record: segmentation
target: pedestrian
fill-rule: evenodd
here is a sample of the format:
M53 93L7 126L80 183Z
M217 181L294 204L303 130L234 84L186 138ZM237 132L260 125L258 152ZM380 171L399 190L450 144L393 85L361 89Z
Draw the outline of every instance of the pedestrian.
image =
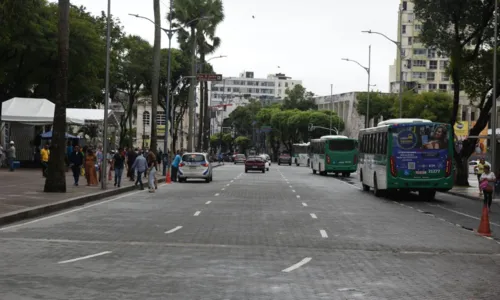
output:
M84 160L84 157L80 150L80 146L76 145L72 148L74 149L69 158L70 166L71 169L73 174L74 180L74 185L78 187L79 181L79 179Z
M167 174L167 170L169 162L169 151L166 151L163 155L162 160L163 158L163 173L166 174Z
M484 167L487 165L483 157L479 160L479 162L476 167L477 169L477 173L476 173L478 180L478 182L482 181L480 180L481 176L484 172ZM483 193L483 191L479 186L479 193L481 197Z
M146 158L142 155L138 155L134 162L132 166L133 169L137 171L137 176L135 184L136 186L140 183L140 190L144 190L144 188L142 178L143 173L147 171L148 170L148 166Z
M135 161L137 157L136 151L132 148L131 147L127 154L127 167L128 165L127 177L131 180L129 181L134 181L135 173L133 166Z
M490 171L490 166L488 165L484 165L484 171L482 174L480 178L480 182L479 187L483 190L484 198L484 205L488 207L489 212L491 212L492 199L492 195L494 190L496 179L495 175L494 173Z
M42 173L43 177L47 177L48 164L50 155L49 145L47 144L45 144L43 148L40 151L40 158L42 169Z
M121 179L123 172L125 161L125 156L122 148L118 148L120 149L115 153L113 157L113 161L112 165L114 169L115 173L115 177L114 186L120 187L121 185Z
M0 143L0 168L4 167L3 166L5 157L4 150L3 146Z
M148 165L150 169L149 170L148 174L149 178L149 191L154 193L157 188L156 176L157 166L157 161L156 156L153 151L149 151L147 158Z
M177 149L176 155L172 162L171 167L172 171L171 178L172 181L177 182L178 176L179 165L181 161L180 151L178 150Z
M98 181L101 182L103 176L107 176L106 175L105 171L102 170L102 164L104 159L104 155L102 149L102 145L99 145L96 152L96 160L97 158L96 170L98 174ZM103 174L104 172L104 175Z
M91 186L96 185L98 184L96 166L97 162L97 158L94 152L91 148L87 148L87 154L85 157L85 175L87 182L87 186Z
M15 144L14 141L11 141L9 145L9 147L6 151L6 155L9 168L12 173L14 170L14 161L16 158L16 149L14 145Z

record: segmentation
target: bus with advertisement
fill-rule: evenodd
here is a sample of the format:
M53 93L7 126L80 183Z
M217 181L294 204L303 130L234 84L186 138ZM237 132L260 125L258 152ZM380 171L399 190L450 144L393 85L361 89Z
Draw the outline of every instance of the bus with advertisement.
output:
M295 163L297 167L298 166L305 166L309 167L310 165L309 150L310 143L306 143L300 143L294 144L292 145L293 163Z
M356 172L358 163L358 140L338 135L329 135L327 136L323 136L319 139L314 139L310 141L311 167L314 174L327 175L327 173L333 173L337 176L340 174L345 177L349 177L351 173Z
M453 153L454 141L450 124L438 123L423 119L393 119L378 123L377 127L369 128L361 130L359 136L360 149L359 162L359 175L364 191L368 191L373 188L375 196L379 197L387 193L396 192L406 193L413 192L418 192L420 198L427 200L433 200L437 191L449 191L453 186Z

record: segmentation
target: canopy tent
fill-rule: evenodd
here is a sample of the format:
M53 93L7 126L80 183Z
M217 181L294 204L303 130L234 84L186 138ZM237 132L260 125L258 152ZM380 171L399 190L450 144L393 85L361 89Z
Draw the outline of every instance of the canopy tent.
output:
M15 122L34 125L43 125L52 124L54 118L55 104L46 99L38 98L20 98L16 97L2 103L2 122ZM84 119L74 115L69 117L67 114L66 123L84 124Z
M104 120L104 109L88 109L68 108L66 111L67 117L83 119L86 124L101 124ZM118 122L112 111L113 110L108 110L108 119L110 124L118 125Z
M51 139L52 137L53 132L52 131L48 131L44 133L43 133L40 135L42 139ZM66 140L67 139L78 139L81 137L71 135L67 133L65 133Z

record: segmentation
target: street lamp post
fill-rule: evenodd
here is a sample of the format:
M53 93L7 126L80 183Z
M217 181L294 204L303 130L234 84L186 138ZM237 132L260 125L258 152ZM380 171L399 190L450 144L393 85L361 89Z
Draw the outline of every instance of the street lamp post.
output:
M105 82L105 91L104 108L103 131L103 155L101 173L101 188L106 190L107 184L107 178L106 174L107 166L107 159L108 145L107 134L108 120L109 98L109 89L110 57L110 49L111 17L110 13L111 9L111 0L108 0L107 5L107 25L106 48L106 59Z
M493 82L492 101L491 126L491 138L490 142L491 156L491 161L492 169L495 173L497 171L496 158L497 138L496 140L497 117L497 64L498 30L498 1L495 1L495 11L494 15L495 19L494 24L494 35L493 64Z
M402 103L403 81L403 64L402 62L404 57L404 53L402 47L402 32L401 28L399 28L400 36L400 42L391 39L383 33L377 32L371 31L373 30L361 31L364 33L372 34L376 34L382 36L393 43L397 46L400 58L399 63L400 78L399 79L399 117L402 118ZM402 24L402 8L400 7L399 12L399 16Z
M355 63L361 67L366 71L368 75L367 92L367 104L366 113L365 128L368 128L370 119L369 115L370 95L370 89L371 83L370 85L371 75L371 44L369 47L369 63L368 67L366 67L361 64L357 61L346 58L341 59L347 61L349 61Z
M333 111L333 84L331 84L331 95L330 102L332 106L330 112L331 110L330 119L330 135L332 135L332 127Z

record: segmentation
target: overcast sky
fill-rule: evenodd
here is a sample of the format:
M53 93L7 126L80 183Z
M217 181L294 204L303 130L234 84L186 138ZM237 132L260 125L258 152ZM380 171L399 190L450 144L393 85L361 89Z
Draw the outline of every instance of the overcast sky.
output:
M400 0L354 0L350 1L328 0L251 0L224 0L225 20L218 29L217 34L222 40L221 48L212 56L227 55L227 58L215 59L211 61L216 71L226 76L238 76L241 71L255 71L255 77L265 77L271 73L281 72L295 79L301 79L306 88L318 95L330 95L330 84L333 84L333 93L367 90L367 74L362 68L351 62L341 61L345 57L359 61L362 65L368 66L368 46L372 44L372 83L377 85L374 89L388 92L389 65L393 63L396 53L396 46L380 36L361 33L361 31L370 29L384 33L393 39L397 39L397 11ZM129 13L139 14L153 19L153 0L112 0L112 15L119 18L127 33L141 36L152 43L154 38L154 27L148 21L131 17ZM107 8L107 0L71 0L72 4L85 6L92 14L98 14ZM169 0L161 0L162 18L162 27L168 27L167 15ZM162 35L162 47L168 47L168 38ZM173 37L173 47L177 47L176 36Z

